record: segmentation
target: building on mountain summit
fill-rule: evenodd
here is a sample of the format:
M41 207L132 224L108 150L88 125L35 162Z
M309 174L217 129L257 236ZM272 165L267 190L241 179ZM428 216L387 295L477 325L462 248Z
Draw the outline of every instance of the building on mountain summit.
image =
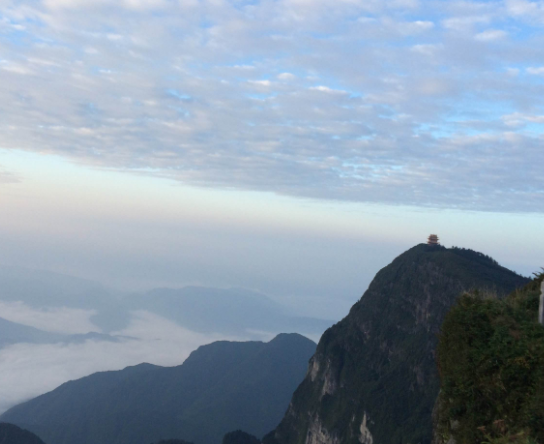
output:
M438 236L435 234L431 234L428 238L427 244L433 246L440 245Z

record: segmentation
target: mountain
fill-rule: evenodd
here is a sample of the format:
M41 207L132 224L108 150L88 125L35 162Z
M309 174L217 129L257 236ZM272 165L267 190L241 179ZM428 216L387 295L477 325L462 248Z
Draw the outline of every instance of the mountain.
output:
M110 299L109 293L98 283L88 280L46 271L7 266L0 266L0 300L11 301L21 301L31 306L41 308L56 307L93 308L108 303Z
M276 429L265 437L264 444L373 444L430 443L432 434L431 413L439 391L439 380L435 363L436 338L445 315L462 292L476 288L505 295L529 280L501 266L485 255L469 250L420 244L397 257L391 264L379 271L362 297L351 309L347 317L326 331L322 336L305 378L294 394L286 414Z
M61 342L65 337L64 335L55 333L46 332L35 328L6 320L7 319L0 318L0 348L1 348L18 343L32 343L39 344Z
M20 301L31 307L42 309L64 307L91 310L95 310L96 314L91 317L91 321L98 327L106 332L120 330L128 325L129 315L118 303L114 297L101 284L88 280L46 271L29 269L18 267L0 266L0 300L10 302Z
M183 440L174 439L170 439L168 440L162 440L156 443L157 444L194 444Z
M19 425L37 433L50 443L59 444L147 444L163 439L182 439L201 444L218 444L227 432L237 429L242 429L260 437L279 422L296 387L304 377L308 362L315 350L315 343L297 334L281 334L269 342L235 342L219 341L199 348L190 355L182 365L168 368L145 364L127 368L121 371L96 373L88 377L66 383L54 390L9 410L0 419Z
M538 323L538 313L544 272L523 288L501 299L475 292L463 295L447 315L442 325L437 352L437 360L441 382L441 390L435 410L435 423L434 444L444 444L450 440L461 443L500 442L517 443L544 442L544 327Z
M32 433L26 430L24 430L12 424L4 423L0 423L0 444L45 444L42 440Z
M65 343L79 344L89 340L100 341L117 342L123 339L135 339L125 336L114 336L106 334L94 332L90 332L85 334L78 334L68 335L44 331L39 329L10 321L0 318L0 349L12 345L20 343L42 344Z
M233 288L227 289L188 286L180 289L171 289L167 288L157 289L144 293L130 295L124 299L123 304L130 310L146 310L157 314L171 320L193 331L234 335L245 335L252 332L268 332L295 331L304 334L320 336L326 329L332 325L333 321L288 315L283 306L262 294L244 289Z
M121 331L129 325L132 318L132 311L145 310L169 319L183 327L196 332L221 334L251 339L259 339L266 335L287 331L292 331L318 338L326 329L332 325L334 321L290 315L287 309L261 293L237 288L226 289L189 286L177 289L161 288L122 297L112 293L98 283L88 280L46 271L16 267L0 266L0 301L11 302L22 302L29 307L41 309L53 309L63 307L95 311L90 320L103 334Z
M260 444L260 440L256 437L245 432L241 430L236 430L228 433L223 437L222 444Z

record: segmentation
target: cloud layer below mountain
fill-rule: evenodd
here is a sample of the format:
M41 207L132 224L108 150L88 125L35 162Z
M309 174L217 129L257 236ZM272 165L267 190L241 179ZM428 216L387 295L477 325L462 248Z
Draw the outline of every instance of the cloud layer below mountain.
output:
M0 350L0 412L27 399L32 398L55 388L64 382L86 376L94 372L121 369L127 366L147 362L158 365L171 366L181 364L189 354L199 346L221 339L246 340L247 338L195 333L151 313L141 311L135 313L129 326L118 334L128 337L118 342L88 340L81 344L16 344ZM269 340L273 335L263 334L263 340ZM62 318L58 318L56 324L62 324ZM65 325L65 330L70 330L70 326Z

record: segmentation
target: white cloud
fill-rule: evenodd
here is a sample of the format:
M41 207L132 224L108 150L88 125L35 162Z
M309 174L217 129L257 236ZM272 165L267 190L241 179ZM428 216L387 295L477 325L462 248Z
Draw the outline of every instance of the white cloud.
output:
M416 21L403 23L398 23L397 25L400 29L403 34L408 35L412 35L422 33L433 29L435 25L432 21L425 21L420 20Z
M533 75L544 75L544 66L542 67L530 67L526 68L526 72Z
M507 10L510 15L515 17L522 16L528 17L531 19L541 19L544 11L544 3L541 1L515 0L506 0L505 3Z
M20 182L21 180L17 175L12 172L2 169L2 165L0 165L0 185L11 184Z
M92 331L100 331L90 320L90 317L96 313L94 310L73 309L64 307L60 308L38 309L33 308L21 302L14 302L0 301L0 309L1 317L10 321L37 328L45 331L68 334L83 334Z
M27 75L32 73L32 71L26 67L20 64L11 62L10 63L6 63L0 66L2 70L6 71L7 72L22 75Z
M437 51L441 49L442 47L441 45L431 44L416 44L418 45L414 45L409 49L413 52L414 52L426 55L434 55Z
M45 0L44 3L46 7L54 10L63 9L84 9L118 7L136 10L140 10L161 9L167 6L167 0L121 0L117 1L105 0Z
M488 24L490 21L490 17L484 16L476 15L478 16L470 16L454 17L443 20L442 25L444 28L455 31L468 31L472 29L477 25L482 24Z
M388 0L388 7L396 9L416 9L420 7L422 3L418 0Z
M510 67L506 69L507 74L510 76L515 77L519 75L521 69L517 68Z
M290 195L394 203L460 205L450 191L462 186L455 180L426 192L407 194L411 187L426 187L419 175L402 174L417 165L426 165L428 182L444 183L438 172L442 161L440 146L454 134L480 132L502 137L503 119L488 109L500 109L504 115L537 107L544 88L535 78L530 82L519 82L515 72L542 75L534 61L540 57L538 44L524 32L525 15L505 27L505 14L520 13L535 7L525 2L477 2L449 2L445 4L406 2L307 0L262 1L244 4L221 1L141 1L125 2L49 0L29 7L10 2L9 24L25 26L26 45L16 45L8 38L0 39L2 54L8 62L0 63L3 81L0 87L0 146L62 155L78 162L127 171L148 171L192 185L271 191ZM356 174L338 170L327 160L333 155L341 162L379 163L392 158L402 166L385 188L371 179L376 173L362 169ZM487 207L494 189L482 180L482 201L466 200L467 208ZM523 171L517 169L511 192L524 194L528 182ZM504 156L496 155L483 169L506 169ZM191 99L181 100L167 91L177 91ZM448 198L434 199L428 196L446 191ZM361 139L362 134L372 134L373 145ZM455 155L461 160L472 154L458 150ZM420 128L437 128L422 138ZM471 46L473 39L494 44ZM254 100L264 93L274 100ZM163 7L162 14L145 13ZM522 201L514 199L512 205L519 209ZM468 114L461 124L455 116ZM523 138L528 147L534 142Z
M337 89L334 89L327 86L321 85L317 86L308 88L311 90L323 92L333 94L346 94L346 91Z
M544 124L544 115L535 115L519 113L513 113L511 114L502 116L502 119L507 127L519 127L524 125L527 123L531 123Z
M295 79L296 77L295 75L291 73L285 72L286 73L282 73L277 76L279 80L289 81Z
M158 365L169 366L179 365L199 346L221 339L234 340L242 338L228 338L192 332L164 319L146 312L136 312L133 320L128 328L118 333L139 339L114 342L88 340L82 344L49 344L45 345L19 344L0 350L0 412L16 404L51 390L69 380L80 378L99 371L118 370L130 365L135 365L146 362Z
M491 29L493 30L487 30L482 32L475 35L476 40L485 42L494 41L498 40L503 39L507 36L506 32L502 30L495 30Z
M251 84L263 87L267 87L271 86L272 82L269 80L249 80L248 82Z

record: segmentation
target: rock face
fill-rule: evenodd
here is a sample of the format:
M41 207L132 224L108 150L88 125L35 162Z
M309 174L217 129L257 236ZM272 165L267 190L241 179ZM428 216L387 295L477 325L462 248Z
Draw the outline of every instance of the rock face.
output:
M435 362L436 337L445 314L461 293L474 288L486 289L503 295L526 283L528 280L500 266L492 259L474 251L421 244L407 251L378 273L363 296L352 308L348 316L325 332L309 365L306 377L294 394L284 418L276 429L265 437L264 444L369 444L430 443L432 432L431 413L440 387Z

